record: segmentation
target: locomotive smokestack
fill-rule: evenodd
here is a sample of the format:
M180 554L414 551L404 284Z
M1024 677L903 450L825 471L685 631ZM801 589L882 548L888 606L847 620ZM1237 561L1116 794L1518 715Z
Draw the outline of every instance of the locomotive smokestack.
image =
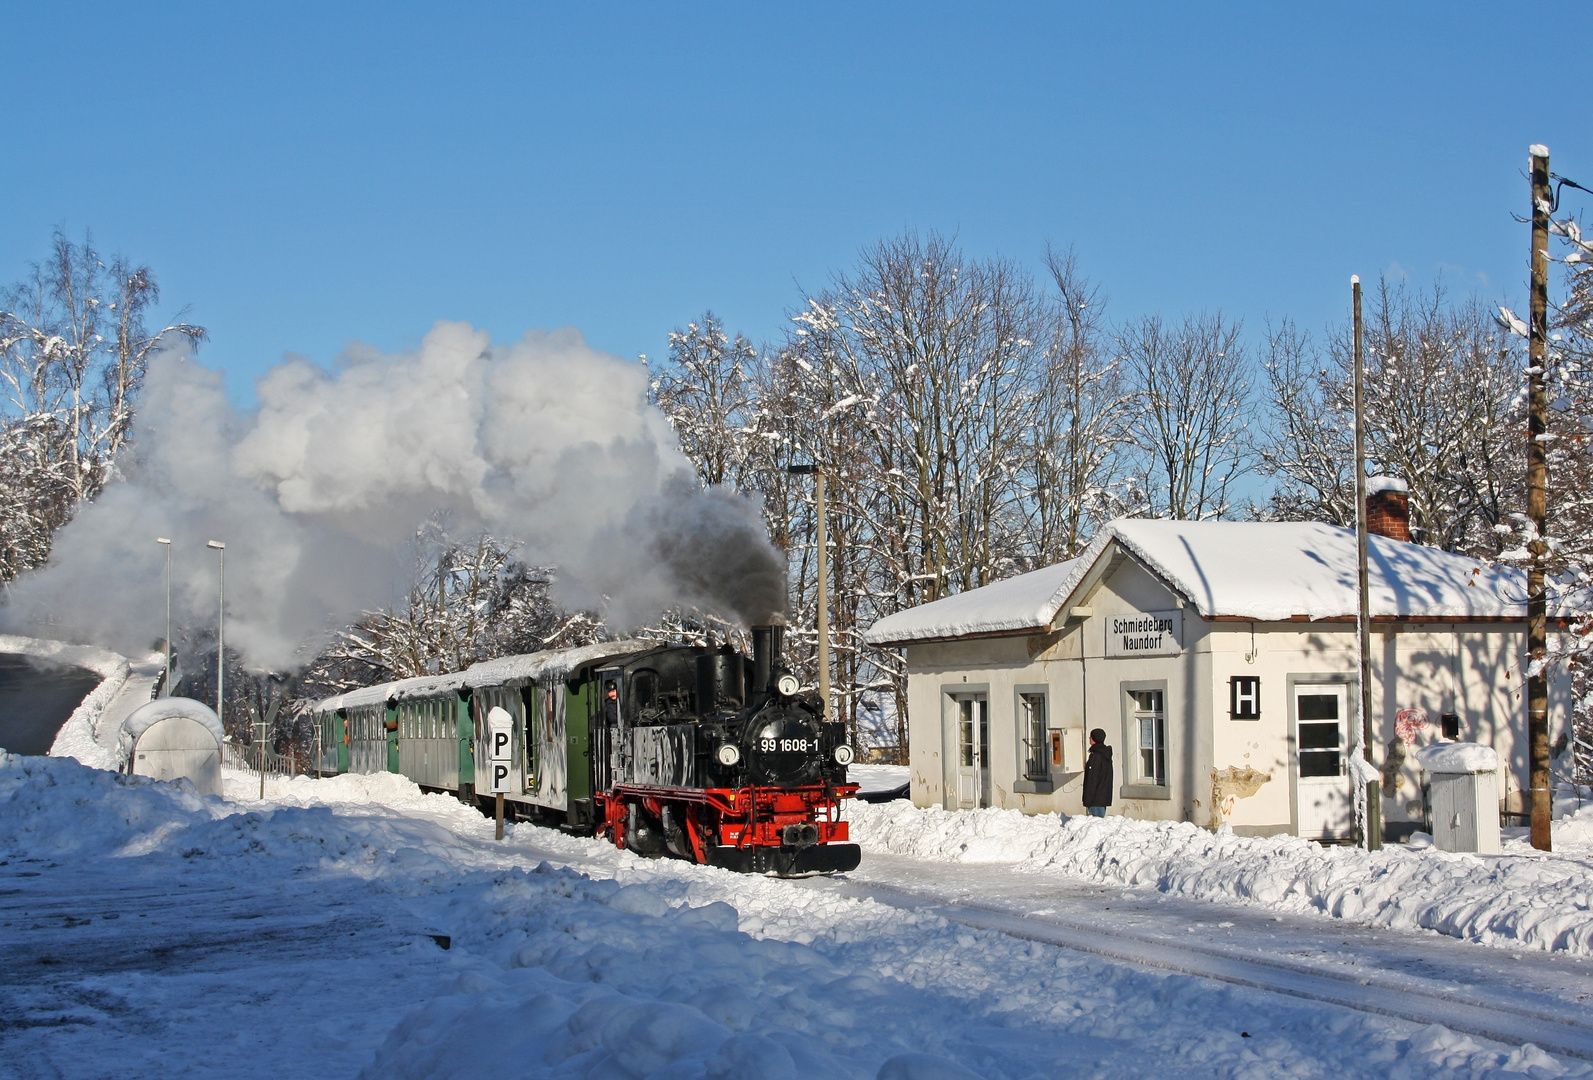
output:
M767 692L771 671L771 640L774 628L770 625L756 625L751 628L753 647L753 693L761 695Z
M772 692L772 685L778 673L783 652L783 623L752 626L754 673L752 689L754 693L765 694Z

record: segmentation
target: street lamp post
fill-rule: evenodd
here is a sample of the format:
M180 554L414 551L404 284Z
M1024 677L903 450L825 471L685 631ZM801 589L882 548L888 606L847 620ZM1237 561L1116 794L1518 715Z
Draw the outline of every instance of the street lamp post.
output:
M224 678L225 664L224 641L225 591L225 542L212 540L207 542L207 547L218 551L219 559L218 617L217 714L225 729L224 699ZM261 764L261 797L263 800L264 772L263 749L262 751Z
M162 696L171 697L172 658L171 629L171 540L167 538L157 537L156 542L164 546L166 555L166 611L165 650L165 671L162 686Z

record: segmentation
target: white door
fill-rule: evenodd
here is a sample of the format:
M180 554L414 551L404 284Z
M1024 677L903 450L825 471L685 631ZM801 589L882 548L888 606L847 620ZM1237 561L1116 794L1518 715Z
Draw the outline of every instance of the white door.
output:
M957 761L959 808L989 807L991 786L989 763L989 721L988 700L984 695L965 695L956 697L957 711L958 753Z
M1297 778L1298 836L1317 839L1340 839L1351 835L1353 830L1353 805L1346 760L1347 738L1347 687L1342 684L1328 685L1297 685L1294 692Z

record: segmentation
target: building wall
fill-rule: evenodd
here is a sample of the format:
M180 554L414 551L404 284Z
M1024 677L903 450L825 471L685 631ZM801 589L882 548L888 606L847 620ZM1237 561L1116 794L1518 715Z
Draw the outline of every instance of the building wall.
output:
M1119 566L1086 600L1091 613L1052 635L972 639L907 647L913 801L956 809L956 693L984 692L990 705L990 804L1035 813L1081 811L1082 751L1088 729L1102 727L1115 754L1114 813L1153 820L1186 820L1258 835L1296 831L1298 819L1293 692L1298 683L1343 683L1351 726L1358 715L1354 624L1350 623L1252 623L1204 620L1132 559ZM1421 821L1420 772L1396 741L1396 714L1403 708L1425 708L1432 724L1421 743L1436 739L1440 713L1453 710L1462 716L1462 739L1490 744L1501 754L1500 791L1517 793L1526 783L1525 709L1521 692L1523 632L1503 624L1375 626L1372 638L1372 697L1379 735L1372 759L1385 769L1384 820ZM1125 686L1138 683L1164 688L1168 783L1160 790L1134 784L1135 731L1128 714ZM1176 656L1106 657L1106 623L1115 615L1180 610L1183 650ZM1044 688L1050 729L1067 734L1068 759L1041 785L1023 782L1019 691ZM1231 719L1229 679L1240 674L1260 678L1260 719ZM1562 674L1551 683L1551 733L1569 728L1570 685Z

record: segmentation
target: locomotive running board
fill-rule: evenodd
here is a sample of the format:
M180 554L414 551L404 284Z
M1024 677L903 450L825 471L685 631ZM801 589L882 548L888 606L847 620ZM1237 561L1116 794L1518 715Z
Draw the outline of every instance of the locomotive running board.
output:
M782 876L822 873L847 872L857 868L861 860L861 850L858 844L830 843L796 849L759 846L738 847L730 846L715 846L707 849L708 864L743 873L775 873Z

